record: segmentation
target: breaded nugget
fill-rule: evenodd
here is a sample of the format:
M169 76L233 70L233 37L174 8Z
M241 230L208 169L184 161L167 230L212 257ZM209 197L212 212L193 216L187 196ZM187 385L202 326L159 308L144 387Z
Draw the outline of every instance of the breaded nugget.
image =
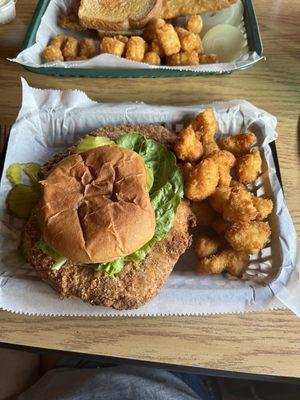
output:
M145 53L147 49L147 45L143 38L142 38L138 36L132 36L128 41L126 47L126 51L125 55L126 59L127 59L138 62L142 62L144 58Z
M50 45L56 46L57 47L61 49L63 45L68 37L68 36L61 34L59 35L58 35L53 38L52 39L50 43Z
M199 258L209 257L210 256L217 253L220 249L224 247L225 243L224 239L220 238L221 237L215 236L199 235L196 240L195 243L194 247L195 251Z
M191 169L189 171L186 175L185 184L185 194L188 199L195 201L200 201L205 199L211 195L215 190L217 186L219 179L218 164L212 159L205 159L197 165Z
M144 57L143 62L153 65L160 65L161 61L160 57L159 56L156 52L153 51L149 51L145 53Z
M158 40L158 41L163 50L165 55L168 56L178 53L179 53L181 47L179 38L172 24L166 24L161 27L162 28L156 29L156 32Z
M233 248L238 251L243 251L249 254L254 254L258 252L265 246L269 239L271 234L271 230L268 224L263 222L257 221L252 221L248 222L242 221L244 222L235 222L229 226L225 233L225 238L232 247Z
M223 213L224 204L227 202L230 196L231 192L231 188L227 186L218 186L213 194L208 198L209 203L214 210L219 213Z
M200 15L194 14L189 17L186 23L185 28L189 31L198 34L200 33L202 29L203 23L202 19Z
M232 249L226 249L211 256L201 259L197 267L197 272L201 273L214 274L218 274L226 271L230 274L237 277L241 277L247 268L249 264L249 255L244 252L239 252Z
M203 54L199 55L199 64L211 64L218 63L219 61L218 56L215 54Z
M113 54L113 55L121 57L123 55L125 48L125 44L124 42L113 37L104 37L100 43L100 53L106 53Z
M46 63L58 61L64 61L64 58L61 51L58 47L53 45L49 45L43 50L42 55L42 59L44 63Z
M212 225L211 225L215 232L216 232L220 235L223 235L229 226L229 222L225 221L222 217L215 219L212 223Z
M193 14L198 14L206 12L215 12L224 8L230 7L237 0L164 0L163 3L162 13L161 14L163 18L167 19L171 19L176 18L181 16L185 16Z
M240 182L247 184L254 182L258 177L261 170L262 161L259 150L256 147L252 152L241 157L237 161L237 177Z
M78 55L80 57L85 57L88 59L93 57L97 55L98 54L97 43L92 39L83 39L79 42Z
M219 174L220 176L219 185L224 186L229 186L232 178L231 175L231 170L234 166L236 164L236 160L233 154L225 150L220 150L222 151L216 151L208 155L209 158L213 158L218 164L219 168Z
M179 133L178 138L175 144L174 149L176 156L180 159L187 162L195 162L199 160L203 153L203 148L201 143L196 136L194 131L191 125L190 125L185 128Z
M153 40L150 45L150 51L157 53L160 56L158 57L163 57L164 55L164 51L159 43L157 38Z
M154 19L149 22L144 29L143 33L143 37L145 41L149 43L156 39L157 37L156 30L159 29L165 25L165 20L164 20L160 18L156 18L158 19Z
M214 210L210 205L207 200L202 200L204 201L195 202L191 202L191 208L196 218L196 221L197 225L204 226L211 226L212 222L216 219L217 216L215 211Z
M62 50L63 57L67 60L75 60L78 54L78 44L79 46L78 40L72 37L68 36L66 40L63 45Z
M180 52L167 57L167 65L174 66L180 66L195 65L199 64L199 57L197 52L196 51L190 52L192 53L182 51Z
M200 137L203 147L204 156L207 156L213 152L219 150L219 148L216 142L214 137L218 130L218 125L216 120L212 109L207 109L202 112L192 121L192 125L196 133Z
M249 150L251 146L255 144L257 139L256 138L255 134L251 132L247 132L245 133L241 133L237 135L230 135L223 137L219 139L218 144L221 149L226 150L234 154L235 155L242 155L248 153Z
M253 196L253 203L257 211L256 221L257 220L262 221L266 219L272 212L273 208L273 203L271 199L263 198L259 198L255 196Z
M199 35L189 31L181 27L176 27L175 29L178 35L180 42L181 46L181 50L187 52L192 53L190 52L197 51L198 54L199 53L203 52L203 48L201 40Z
M258 213L256 208L253 202L253 195L249 192L242 188L236 187L232 189L230 195L228 199L223 206L223 217L225 220L233 222L238 221L248 221L255 220Z
M66 15L61 18L60 24L62 27L68 30L78 31L82 31L86 29L85 28L81 26L78 16L78 11L80 4L80 0L72 0L70 4L67 9Z

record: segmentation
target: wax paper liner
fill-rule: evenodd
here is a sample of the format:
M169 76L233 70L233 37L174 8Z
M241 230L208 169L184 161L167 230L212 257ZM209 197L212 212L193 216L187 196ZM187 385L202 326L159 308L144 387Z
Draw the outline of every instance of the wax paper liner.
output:
M49 43L50 39L57 35L62 33L68 35L81 39L89 36L97 40L98 37L88 32L71 32L60 27L59 22L60 17L66 13L70 0L52 0L49 5L43 17L37 33L35 44L19 53L16 58L10 60L29 67L35 67L74 68L85 68L89 69L102 68L118 68L135 69L139 68L146 69L172 69L184 71L224 73L240 69L250 65L265 57L261 57L255 52L249 52L247 41L247 37L243 23L239 26L244 34L245 41L242 53L240 59L230 63L225 63L189 66L172 67L163 65L158 66L132 61L109 54L105 54L99 55L91 59L82 61L54 62L43 64L41 58L41 54L43 50Z
M120 311L98 306L92 306L74 298L61 300L56 292L38 278L32 268L19 257L17 248L22 226L22 222L6 213L5 200L10 187L4 173L0 187L0 308L15 312L39 315L138 316L177 315L196 315L214 313L260 311L283 307L283 303L299 314L300 295L295 296L295 291L299 285L299 273L294 269L297 245L295 231L283 197L283 193L277 178L271 151L268 144L276 138L276 120L273 116L243 100L236 100L197 106L179 107L146 105L142 103L104 104L93 102L84 93L74 90L61 91L57 90L42 90L29 87L23 79L23 103L17 119L11 131L4 167L4 172L12 162L25 162L32 161L43 163L53 154L73 144L78 138L94 129L105 125L162 123L175 129L180 129L184 123L200 112L203 108L212 107L218 120L220 134L225 133L235 134L250 128L256 132L263 159L263 174L255 188L257 194L265 193L274 200L274 211L269 221L273 231L271 243L258 258L253 257L250 267L243 280L221 275L215 276L196 275L193 271L196 260L192 251L188 251L180 260L159 294L148 304L136 310Z

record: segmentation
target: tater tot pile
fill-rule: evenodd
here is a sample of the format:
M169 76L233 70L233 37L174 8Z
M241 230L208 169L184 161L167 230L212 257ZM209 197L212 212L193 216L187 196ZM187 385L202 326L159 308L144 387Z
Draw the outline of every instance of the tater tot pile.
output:
M207 109L202 112L185 127L181 131L174 146L174 152L182 164L185 187L185 195L191 202L191 208L196 218L197 225L208 228L208 234L198 236L195 241L194 249L199 258L199 262L196 268L196 272L208 274L217 274L225 272L236 277L241 277L248 267L251 254L255 254L261 251L270 239L271 231L269 224L266 220L273 210L273 203L271 199L258 197L251 192L246 185L254 183L261 173L262 161L259 149L251 146L256 144L256 135L251 132L242 133L235 135L225 135L216 141L218 126L212 109Z
M83 39L79 41L73 37L65 35L58 35L51 39L50 44L46 47L42 53L42 59L44 63L59 61L72 61L85 60L91 58L95 56L99 53L97 46L97 42L91 39Z

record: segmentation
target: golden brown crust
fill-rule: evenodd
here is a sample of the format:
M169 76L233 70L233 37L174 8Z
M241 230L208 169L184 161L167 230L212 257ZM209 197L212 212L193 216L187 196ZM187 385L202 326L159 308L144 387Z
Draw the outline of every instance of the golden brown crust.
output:
M195 14L212 11L216 11L230 6L238 0L163 0L162 18L167 19L177 18L177 17Z

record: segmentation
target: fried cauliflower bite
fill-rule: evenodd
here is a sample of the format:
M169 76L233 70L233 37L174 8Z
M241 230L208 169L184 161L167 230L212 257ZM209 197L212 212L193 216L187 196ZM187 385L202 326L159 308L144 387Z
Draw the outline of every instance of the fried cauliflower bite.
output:
M211 195L215 190L217 186L219 179L218 164L212 159L205 159L198 164L194 167L189 169L185 175L185 194L187 198L193 201L200 201L205 199Z
M123 55L125 48L125 43L122 41L113 37L103 37L103 38L100 43L100 53L106 53L113 54L113 55L121 57Z
M254 133L250 132L245 132L247 133L241 133L237 135L231 135L220 138L218 142L220 149L226 150L237 156L242 155L248 153L252 145L256 143L257 139Z
M164 55L164 51L159 43L157 38L153 40L150 45L150 51L153 52L157 53L159 57L163 57Z
M194 248L197 255L200 259L206 257L208 257L212 255L217 253L220 249L224 247L225 243L224 239L220 238L221 237L213 236L201 235L199 236L198 236L195 242Z
M159 65L161 64L161 60L159 56L156 52L152 51L148 51L150 52L146 52L144 56L143 62L146 63L153 65Z
M176 27L175 29L180 41L181 46L181 50L187 52L191 53L193 51L197 51L197 53L201 53L203 52L203 48L201 40L199 35L189 31L181 27Z
M219 61L218 56L215 54L203 54L199 55L199 64L211 64L218 63Z
M185 27L187 30L196 34L199 34L201 31L203 26L203 22L201 16L196 14L194 14L189 17L186 23Z
M172 66L182 66L195 65L199 64L199 57L197 51L189 52L182 51L180 52L167 57L167 65Z
M126 59L132 60L133 61L142 62L144 58L145 53L147 49L147 45L143 38L142 38L138 36L131 36L127 43L126 48L126 53L125 55Z
M248 221L255 220L258 213L256 208L253 202L253 195L246 190L242 188L237 187L232 189L230 195L228 199L223 206L223 217L225 220L233 222L238 221Z
M156 29L156 33L158 41L163 50L165 55L168 56L178 53L179 53L181 47L179 38L172 24L166 24L161 27L162 28Z
M218 186L213 194L208 198L209 203L214 210L219 213L223 213L224 205L228 200L230 196L232 188L231 188L227 186Z
M229 222L225 221L222 217L215 219L212 223L212 225L211 225L215 232L219 234L220 235L224 235L225 232L229 226Z
M78 53L79 57L85 57L88 59L93 57L97 55L98 51L97 46L98 48L96 41L95 41L92 39L82 39L79 43Z
M42 59L44 63L46 63L58 61L64 61L64 57L63 57L61 49L56 46L52 45L49 45L43 50L42 55Z
M69 61L76 60L76 59L78 55L78 47L79 43L78 40L72 37L68 36L62 48L62 53L65 60Z
M188 162L195 162L199 160L203 153L203 148L201 143L196 136L194 131L191 125L189 125L180 132L177 140L175 144L174 149L176 156L181 160Z
M237 161L237 176L238 180L244 184L248 184L254 182L258 177L261 170L262 160L260 155L260 151L254 148L252 152L241 157Z
M247 268L249 264L249 255L244 252L238 252L232 249L226 249L218 253L205 258L201 259L196 269L197 273L215 274L219 274L225 271L232 275L237 277L241 277Z
M212 109L207 109L202 112L192 121L192 125L197 135L199 136L202 143L203 147L204 156L207 156L215 151L220 150L215 140L215 135L218 131L218 125L216 120Z
M61 49L63 45L68 37L65 35L61 34L56 36L51 40L50 45L51 45L55 46Z
M205 201L195 202L191 202L191 207L192 211L196 218L196 224L202 226L211 226L212 222L216 219L217 216L215 211L214 210L210 205L207 200L203 200Z
M162 28L165 24L165 20L160 18L156 18L158 19L154 19L149 22L144 29L143 34L144 35L142 35L145 41L149 43L156 39L157 37L156 30Z
M208 155L208 157L214 159L217 163L219 167L219 173L220 177L219 181L219 185L224 186L229 186L232 178L230 173L232 168L236 165L236 160L233 154L225 150L220 150L222 151L216 151Z
M237 251L243 251L249 254L254 254L258 252L265 246L269 239L271 234L271 230L268 224L263 222L257 221L252 221L248 222L242 221L244 222L235 222L229 226L225 233L225 238L231 246L231 247Z
M253 203L257 211L257 213L256 220L261 221L265 220L272 212L273 208L273 203L271 199L263 198L259 198L255 196L253 196Z

